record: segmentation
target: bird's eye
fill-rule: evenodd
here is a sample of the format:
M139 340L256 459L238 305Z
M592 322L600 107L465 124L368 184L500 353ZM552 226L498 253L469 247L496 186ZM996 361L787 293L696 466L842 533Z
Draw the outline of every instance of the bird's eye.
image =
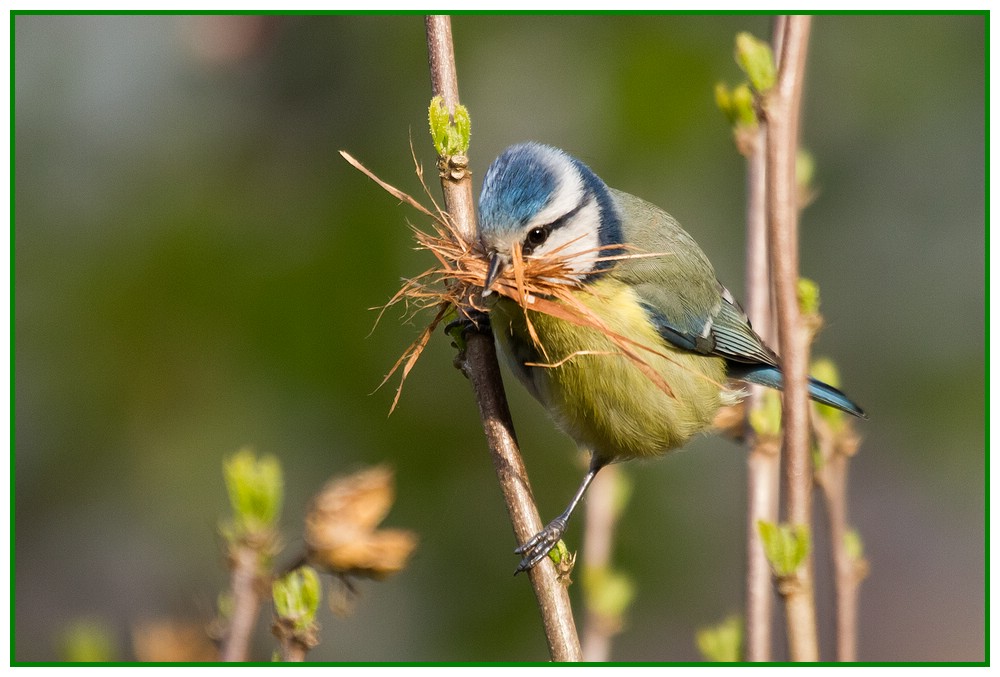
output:
M529 231L525 239L525 243L531 250L539 246L545 242L549 234L549 229L542 227L536 227Z

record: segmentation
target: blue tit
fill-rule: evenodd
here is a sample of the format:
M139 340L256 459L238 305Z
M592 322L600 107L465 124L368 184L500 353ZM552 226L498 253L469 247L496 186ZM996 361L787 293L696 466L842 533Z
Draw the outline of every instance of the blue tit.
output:
M589 167L561 150L533 142L510 146L487 169L479 202L478 238L490 259L483 297L511 263L515 249L525 258L559 255L577 282L572 293L612 332L655 350L642 355L669 386L670 394L648 377L635 363L622 357L604 332L524 309L511 299L496 294L489 304L489 320L501 355L532 395L545 407L561 429L592 454L589 469L567 509L515 552L523 556L517 571L532 568L560 540L571 514L600 469L612 462L658 456L683 445L694 435L710 428L718 408L738 402L747 394L729 379L781 389L783 380L776 354L764 344L729 291L717 279L712 265L691 236L669 214L637 197L608 187ZM842 392L815 379L808 383L810 398L862 418L867 415ZM609 259L609 255L642 252L663 256ZM544 350L544 355L529 336L529 320Z

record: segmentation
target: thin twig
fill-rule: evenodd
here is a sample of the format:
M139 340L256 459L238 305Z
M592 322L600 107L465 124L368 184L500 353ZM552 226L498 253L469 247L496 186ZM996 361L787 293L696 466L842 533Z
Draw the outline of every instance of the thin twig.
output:
M257 619L261 604L260 589L260 552L251 545L243 543L235 547L232 552L230 592L232 604L227 631L220 647L220 660L226 662L243 662L249 660L249 644Z
M304 636L293 628L279 620L275 623L274 632L279 641L279 654L283 663L297 663L304 662L307 654L311 649L318 645L318 639L314 632L309 636Z
M758 522L778 523L778 497L780 478L780 456L771 440L760 440L748 423L746 427L749 452L747 459L747 526L746 616L745 625L744 658L749 661L762 662L771 660L771 642L773 599L772 572L764 550ZM746 309L756 331L767 343L774 334L771 307L771 283L768 259L766 201L766 121L762 121L753 129L741 128L737 133L741 135L737 144L747 160L747 200ZM763 387L752 385L746 411L748 415L760 406Z
M472 384L494 465L518 543L524 543L542 528L542 523L534 503L525 469L519 451L495 353L495 347L491 338L480 333L470 333L460 366ZM579 661L582 657L567 590L558 580L556 571L551 561L546 558L528 572L535 592L542 618L551 657L554 661ZM433 15L426 18L426 25L432 86L434 96L442 96L449 110L453 112L459 101L450 17ZM460 234L471 242L475 236L475 214L471 180L468 171L457 180L452 173L442 173L442 186L445 198L445 207Z
M843 662L857 661L857 610L859 587L868 570L867 562L859 556L850 552L848 547L847 484L850 461L857 451L860 440L854 432L851 422L844 422L843 429L834 431L826 420L817 415L813 416L822 462L816 473L817 483L821 490L830 526L831 555L834 562L836 610L836 660Z
M304 662L308 648L294 640L288 640L280 643L281 649L281 660L285 663L293 663Z
M590 488L585 506L585 520L582 561L586 570L607 570L611 565L612 542L618 515L614 505L621 471L616 465L609 465L595 478ZM621 628L620 619L611 619L588 606L586 610L582 643L583 658L587 662L605 662L610 659L611 639Z
M810 525L813 475L809 447L809 406L807 397L808 347L802 327L797 298L798 270L797 196L795 176L795 161L798 144L799 114L810 25L809 16L783 16L776 22L774 43L781 46L776 55L778 69L777 82L763 102L768 125L767 141L768 209L770 258L775 285L778 335L781 347L784 378L782 459L784 471L785 520L794 525ZM795 661L818 661L818 651L811 557L807 557L793 576L780 587L785 603L790 656Z

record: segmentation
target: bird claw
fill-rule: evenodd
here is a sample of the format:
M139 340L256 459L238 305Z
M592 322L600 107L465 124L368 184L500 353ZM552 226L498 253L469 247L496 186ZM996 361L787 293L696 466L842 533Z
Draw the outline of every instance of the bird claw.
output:
M460 317L448 323L444 329L445 333L464 344L466 340L466 336L471 332L487 334L491 332L489 317L488 313L470 309L462 309L460 312Z
M559 542L566 528L566 519L556 518L520 547L516 548L514 552L523 556L516 570L515 574L531 569L547 555Z

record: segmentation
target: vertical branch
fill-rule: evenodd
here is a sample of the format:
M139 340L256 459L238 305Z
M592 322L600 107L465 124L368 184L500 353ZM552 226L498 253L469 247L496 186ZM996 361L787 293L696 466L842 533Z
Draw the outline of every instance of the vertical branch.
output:
M847 457L836 454L825 462L826 475L820 486L824 495L830 526L831 551L834 564L835 577L836 633L836 659L842 662L852 662L856 660L857 578L854 571L854 561L847 555L844 545L846 537L846 479Z
M459 103L458 84L450 20L449 16L429 15L425 20L428 45L428 54L433 96L442 96L448 111L452 114ZM470 172L457 173L452 176L445 176L443 171L441 183L447 210L459 233L471 242L476 238L475 211Z
M281 509L283 482L280 463L272 456L264 456L258 459L251 450L244 448L223 462L223 473L233 515L232 519L219 524L226 545L230 571L230 591L219 620L221 630L220 659L227 662L248 660L249 645L263 598L267 591L271 575L271 559L277 548L278 534L276 525Z
M280 654L282 663L299 663L304 662L309 648L303 644L292 639L282 639L280 642Z
M244 662L249 660L249 644L259 612L261 603L261 588L260 553L258 549L249 544L238 544L231 553L231 590L232 608L227 630L220 648L220 660L226 662Z
M461 368L471 382L497 476L518 542L525 542L543 527L533 499L525 468L520 455L491 336L470 332L465 352L459 359ZM553 563L547 557L528 572L538 603L551 656L554 661L581 661L581 651L567 591L559 581ZM459 101L450 17L432 15L425 17L432 85L434 96L442 96L450 112ZM442 186L447 210L459 232L471 242L475 237L475 215L471 178L469 171L457 172L442 171ZM442 158L447 163L453 163L454 159Z
M589 490L588 499L585 505L585 528L583 544L583 554L585 599L602 591L593 591L594 587L607 586L611 568L612 541L620 510L615 505L620 485L623 481L620 469L614 465L609 465L595 478ZM596 608L591 599L586 604L582 645L583 659L587 662L605 662L610 660L612 637L622 630L622 614L610 615L606 609ZM598 580L586 580L593 572Z
M788 16L776 22L774 43L781 46L776 55L778 69L777 82L764 101L764 111L768 124L766 157L768 182L767 198L770 257L775 285L778 335L782 353L782 368L784 373L783 442L782 453L786 518L792 525L810 525L813 477L809 444L809 408L807 396L808 346L802 324L797 300L798 264L797 200L795 174L795 160L798 143L799 113L810 24L809 16ZM812 559L808 556L798 569L778 590L784 595L790 653L793 661L818 661L818 646L812 578Z
M771 569L764 550L758 524L761 520L771 523L778 522L778 494L780 479L780 457L772 440L763 440L747 425L750 450L747 461L747 561L746 586L745 660L762 662L771 660L771 641L773 594ZM747 160L747 250L746 265L747 311L755 329L767 343L773 334L771 306L771 283L768 260L766 201L766 124L762 122L753 130L745 130L737 144ZM748 414L760 406L762 386L752 386L747 408Z
M852 552L849 543L847 508L847 484L850 459L856 454L860 441L849 422L842 421L838 430L828 420L816 415L814 419L823 463L816 473L817 483L822 492L830 526L831 555L833 560L835 576L836 632L836 660L843 662L857 661L857 606L860 581L868 574L868 564L859 552Z

